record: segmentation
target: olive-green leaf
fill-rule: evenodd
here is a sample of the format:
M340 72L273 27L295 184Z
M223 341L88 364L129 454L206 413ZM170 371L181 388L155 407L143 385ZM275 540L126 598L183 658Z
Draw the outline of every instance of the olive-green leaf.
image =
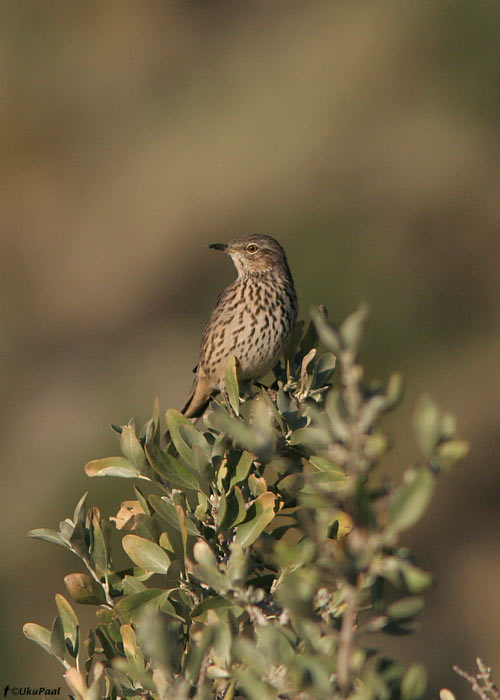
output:
M73 522L76 526L77 521L84 521L86 513L85 509L85 505L88 492L85 492L79 500L74 510L73 518Z
M182 528L180 524L175 506L167 502L155 494L153 494L149 497L149 501L154 510L171 525L178 530L181 531ZM185 517L185 525L188 535L199 536L198 530L195 524L190 517Z
M147 502L146 498L137 485L134 485L134 490L138 501L143 511L146 515L150 515L151 514L151 510L148 503Z
M325 410L330 422L331 429L336 437L343 442L348 443L351 437L351 432L350 427L345 418L345 414L344 405L341 393L338 389L333 389L328 392L325 403Z
M424 599L420 596L411 596L398 600L390 605L388 607L386 612L390 619L396 621L409 619L414 617L420 613L423 610L425 603Z
M245 450L243 451L239 460L235 468L234 474L232 476L229 483L229 490L231 490L235 485L240 483L246 479L250 471L251 467L253 463L254 457L251 453Z
M433 451L439 442L441 430L441 418L439 410L434 401L428 396L423 396L416 405L413 420L415 435L418 445L425 455L429 456Z
M336 464L325 458L318 456L314 455L309 458L309 462L315 466L319 471L329 471L337 473L340 477L345 476L345 470L340 466Z
M124 425L120 437L120 448L123 454L138 470L142 472L146 466L146 457L143 448L136 435L134 426L129 424L130 425Z
M58 611L63 627L65 638L69 639L73 652L77 653L79 644L79 626L78 619L73 609L67 600L61 594L57 593L55 597L55 600Z
M295 472L286 476L277 483L277 485L280 494L286 504L293 500L302 488L305 481L303 474Z
M223 594L230 589L229 579L219 569L215 555L208 544L203 541L199 541L194 545L193 552L196 562L193 568L194 575L201 581L208 585L216 591Z
M121 624L120 631L123 647L126 657L136 672L143 672L145 669L145 661L144 656L137 642L135 631L130 624Z
M167 553L157 544L137 535L125 535L122 541L123 548L134 563L148 571L152 571L156 574L166 574L170 565L170 560Z
M403 395L404 386L403 381L403 375L399 372L394 372L389 378L386 391L387 404L387 408L391 408L397 405L400 401Z
M201 487L196 471L184 464L169 453L162 452L156 445L152 444L146 446L146 451L151 465L156 472L165 479L173 486L179 488L197 490Z
M318 425L313 425L303 428L299 428L293 432L289 440L289 445L296 445L301 444L305 445L311 449L316 450L328 447L330 442L330 437L326 428Z
M415 566L408 563L406 563L400 567L407 588L410 593L420 593L432 584L433 578L431 574Z
M51 632L47 629L35 623L26 623L23 627L23 632L26 637L37 644L47 652L52 655L54 654L51 645Z
M208 460L211 454L211 449L202 433L193 426L189 419L175 409L168 409L166 413L166 421L168 430L172 438L174 445L182 459L189 465L194 466L192 453L193 447L197 446L201 448L205 454Z
M161 609L177 617L174 608L167 598L170 594L170 590L158 589L149 589L125 596L118 601L115 606L116 613L122 621L127 622L135 621L146 610L153 611Z
M340 328L340 333L344 345L351 351L353 355L357 355L359 348L362 336L369 314L369 308L366 303L362 303L356 311L349 315L341 325Z
M450 440L441 444L437 449L437 455L444 468L450 468L466 457L469 451L470 447L466 441L456 439L454 440Z
M401 700L420 700L424 695L427 685L427 673L425 667L421 664L413 663L406 671L402 679L401 686Z
M329 380L336 366L336 356L330 352L326 352L320 357L315 366L313 378L313 388L319 388L325 386Z
M311 307L310 314L319 338L326 348L338 356L342 350L342 340L339 331L332 327L327 320L326 309L323 307Z
M228 495L222 494L217 525L218 531L222 532L230 528L235 527L243 521L247 514L241 488L237 484Z
M225 369L225 387L230 406L236 415L239 415L240 408L239 387L237 372L238 370L238 363L236 358L234 355L230 355L227 361Z
M216 596L212 596L207 598L193 608L190 613L191 619L203 620L208 610L218 610L230 608L234 606L232 602L218 595Z
M54 655L60 658L64 658L66 651L66 647L64 635L64 630L62 621L60 616L58 615L55 619L52 627L50 639L50 643L52 651Z
M30 531L27 533L29 537L39 539L62 546L66 548L70 548L69 542L57 531L46 528L39 528Z
M389 531L398 532L407 529L416 523L425 511L431 499L434 490L435 482L433 477L426 468L411 469L406 472L403 483L396 491L388 514L388 523Z
M94 460L87 463L85 467L85 471L88 477L101 476L111 476L125 478L148 478L141 475L138 469L131 461L124 457L118 456Z
M265 492L258 497L247 513L248 519L237 527L236 541L243 547L248 547L258 538L268 524L273 520L275 513L274 514L275 495L270 492Z
M131 534L123 537L122 544L123 548L133 562L138 566L153 572L163 574L167 573L170 564L170 560L166 552L157 544L141 537Z
M226 572L232 587L240 587L244 585L247 572L247 556L242 547L238 542L231 542L230 547L231 553L226 568Z

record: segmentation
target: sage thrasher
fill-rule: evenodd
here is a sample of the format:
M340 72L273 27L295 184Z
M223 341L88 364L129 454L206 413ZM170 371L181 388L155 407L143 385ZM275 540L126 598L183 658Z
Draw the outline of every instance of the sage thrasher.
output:
M223 251L230 255L238 273L237 279L222 291L217 298L215 307L203 333L198 364L195 369L196 375L191 392L181 411L188 417L196 418L204 412L212 396L225 388L225 369L229 356L234 355L238 362L238 375L241 380L258 379L267 373L279 360L297 316L297 300L293 281L283 248L273 237L262 235L249 235L224 243L210 244L210 248Z

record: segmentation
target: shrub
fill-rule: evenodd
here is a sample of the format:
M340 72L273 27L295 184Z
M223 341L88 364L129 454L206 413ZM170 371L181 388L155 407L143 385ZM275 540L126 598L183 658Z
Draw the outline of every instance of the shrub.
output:
M213 402L199 429L174 408L165 413L170 442L162 450L158 402L151 419L140 430L135 419L119 428L121 456L95 460L86 465L87 476L113 476L131 479L136 497L122 504L116 518L104 518L97 507L87 507L85 495L58 530L36 529L30 535L65 547L82 561L86 570L65 576L66 589L74 603L96 606L97 622L82 644L78 618L68 600L56 594L57 613L51 632L33 623L25 624L25 635L61 662L74 699L145 697L172 700L245 697L251 700L368 698L419 700L426 689L426 670L417 663L405 669L369 643L372 633L405 634L412 632L424 603L421 593L431 584L431 575L417 567L408 549L399 544L400 534L419 520L432 497L436 477L466 455L466 444L456 438L453 418L440 412L428 397L419 401L413 425L423 458L405 472L401 484L377 483L372 472L391 446L379 426L381 417L396 406L402 394L401 376L393 374L385 385L363 382L363 370L356 360L367 310L360 308L337 329L329 324L323 307L312 309L312 322L305 331L298 323L271 386L238 386L237 361L232 357L226 368L226 397ZM119 571L112 561L125 552L131 563ZM327 349L318 353L318 342Z

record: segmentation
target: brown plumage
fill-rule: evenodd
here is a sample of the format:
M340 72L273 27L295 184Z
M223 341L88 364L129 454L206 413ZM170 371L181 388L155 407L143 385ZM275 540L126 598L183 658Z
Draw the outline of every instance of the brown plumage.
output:
M203 334L195 380L189 397L181 410L188 417L195 418L202 415L213 395L224 390L225 367L230 354L238 359L238 373L242 380L257 379L263 376L278 362L297 316L297 300L293 281L283 248L274 238L262 235L249 235L223 244L211 244L210 248L221 250L230 255L238 273L237 279L222 291L217 298L214 309Z

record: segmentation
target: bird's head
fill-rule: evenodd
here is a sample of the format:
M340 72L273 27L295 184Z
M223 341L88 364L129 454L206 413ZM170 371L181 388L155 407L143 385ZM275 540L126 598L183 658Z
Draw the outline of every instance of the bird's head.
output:
M286 256L284 251L280 244L272 237L264 235L249 235L224 243L217 243L209 245L210 248L223 251L230 255L237 270L239 277L245 277L265 273L276 268L287 268Z

